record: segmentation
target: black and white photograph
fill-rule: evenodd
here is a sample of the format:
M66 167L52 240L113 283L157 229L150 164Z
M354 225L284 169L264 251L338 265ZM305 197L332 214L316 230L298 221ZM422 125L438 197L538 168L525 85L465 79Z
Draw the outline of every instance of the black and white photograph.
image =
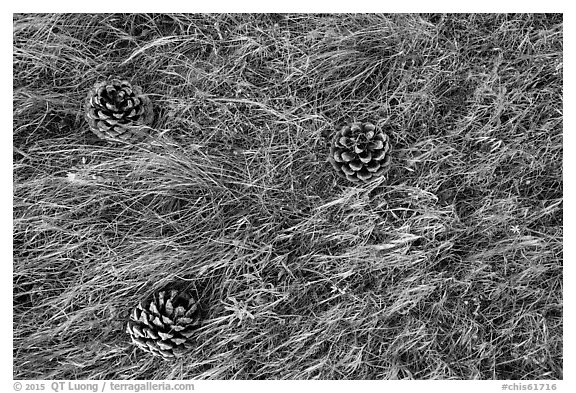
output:
M563 13L182 13L13 13L12 94L12 375L14 390L87 391L99 381L149 381L143 392L155 381L168 390L196 391L202 380L371 380L497 380L494 390L556 390L563 380ZM131 389L117 382L97 391Z

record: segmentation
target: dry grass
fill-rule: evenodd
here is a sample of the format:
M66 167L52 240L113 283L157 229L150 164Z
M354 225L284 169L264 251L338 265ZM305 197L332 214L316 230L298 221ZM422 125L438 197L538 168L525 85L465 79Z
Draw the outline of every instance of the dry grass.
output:
M14 15L14 233L14 378L98 379L159 378L277 379L281 378L418 379L553 379L562 378L562 50L562 15L360 15ZM198 332L196 348L184 360L163 362L133 347L124 331L128 311L142 297L174 281L194 288L202 303L206 322ZM155 143L130 147L110 145L93 137L82 117L82 98L95 82L112 75L123 77L143 87L156 105ZM336 177L326 159L329 134L348 120L369 120L392 127L393 167L387 182L355 188Z

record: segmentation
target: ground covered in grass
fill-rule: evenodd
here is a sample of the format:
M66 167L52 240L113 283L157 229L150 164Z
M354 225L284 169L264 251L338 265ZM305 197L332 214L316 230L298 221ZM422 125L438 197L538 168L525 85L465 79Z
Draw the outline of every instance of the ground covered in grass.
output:
M230 379L425 379L562 379L562 50L562 16L550 15L75 15L15 15L13 36L14 250L14 378L106 379L207 378ZM130 309L153 291L174 283L188 287L200 298L204 322L188 355L177 361L162 361L134 347L124 329ZM133 146L110 145L91 134L83 117L82 100L95 82L114 75L140 85L155 104L154 141ZM337 177L326 159L331 135L339 126L353 120L374 122L387 130L394 147L388 180L357 187Z

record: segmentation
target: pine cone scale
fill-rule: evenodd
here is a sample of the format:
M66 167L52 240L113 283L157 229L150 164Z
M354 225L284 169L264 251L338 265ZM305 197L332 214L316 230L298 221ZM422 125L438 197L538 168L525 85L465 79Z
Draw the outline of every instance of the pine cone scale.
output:
M375 156L372 157L373 160L377 162L385 158L387 151L387 149L383 149L379 151L378 151Z
M381 164L376 161L374 161L370 163L366 166L366 169L370 172L375 173L381 168Z
M348 163L348 166L354 171L359 171L361 170L363 165L362 162L358 161L359 160L355 160Z
M341 170L346 174L351 176L355 174L356 172L347 164L345 164L341 166Z
M372 153L369 151L365 152L364 152L358 155L359 160L364 163L368 163L372 161Z

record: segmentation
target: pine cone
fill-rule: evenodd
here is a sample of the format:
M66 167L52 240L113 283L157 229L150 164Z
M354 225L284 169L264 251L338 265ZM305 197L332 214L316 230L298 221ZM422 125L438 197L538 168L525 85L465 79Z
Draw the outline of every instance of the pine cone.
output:
M89 92L85 102L85 116L92 132L102 139L120 140L133 143L145 139L147 135L142 129L142 125L146 126L151 124L154 116L151 102L149 98L143 95L140 87L132 85L127 81L115 79L97 83Z
M194 334L194 330L200 325L200 318L197 304L193 297L186 292L180 292L176 290L160 291L154 294L152 299L142 302L133 310L127 325L127 331L130 335L134 344L142 349L167 359L179 356L192 346L189 338Z
M390 149L389 138L381 129L370 123L362 123L357 122L344 126L341 130L337 132L333 138L330 152L329 161L336 170L338 175L353 182L368 182L374 180L387 172L390 166L390 155L388 154Z

